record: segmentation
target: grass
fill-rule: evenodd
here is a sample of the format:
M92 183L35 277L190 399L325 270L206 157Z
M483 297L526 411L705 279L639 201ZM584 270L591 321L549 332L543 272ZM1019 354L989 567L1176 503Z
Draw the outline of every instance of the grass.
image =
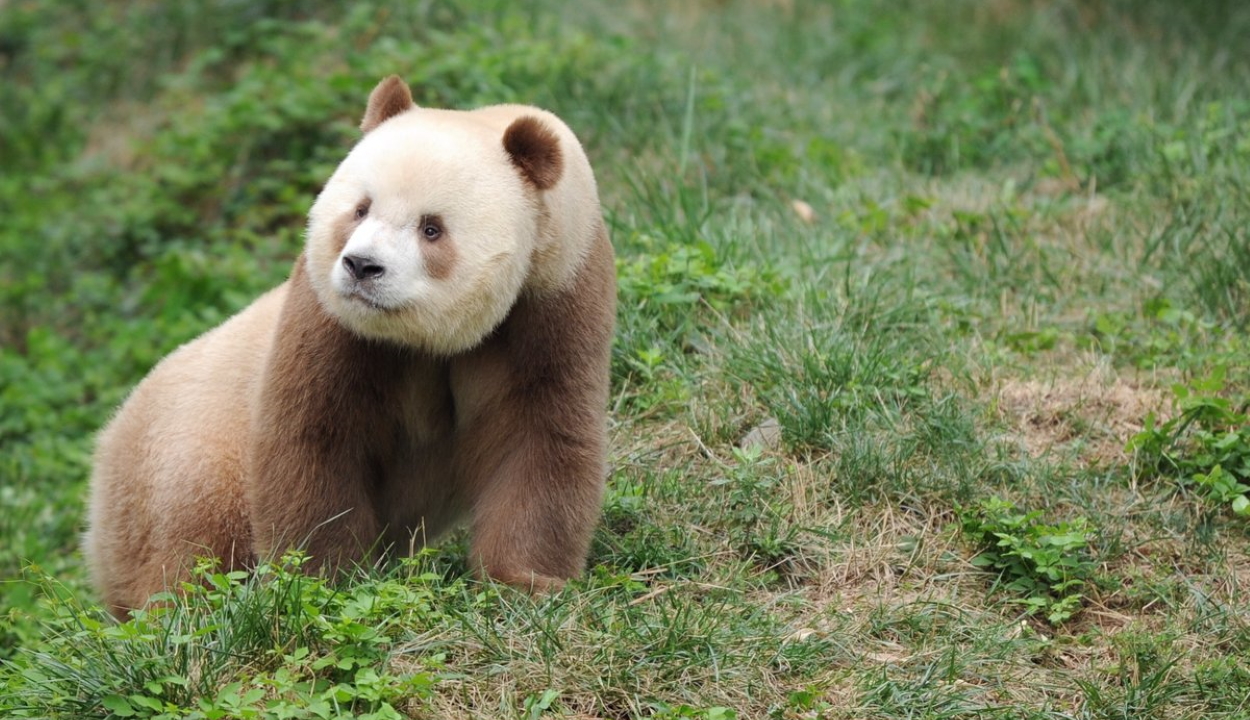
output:
M377 3L156 3L0 6L0 554L0 714L7 717L292 718L342 717L683 718L1250 718L1250 528L1245 511L1250 383L1250 114L1249 10L1232 1L890 2L560 3ZM595 165L618 258L620 313L613 363L611 479L587 574L559 594L537 600L466 578L464 536L332 586L280 564L248 577L203 569L205 583L124 625L107 621L87 585L77 545L93 433L141 376L166 352L225 318L287 275L313 194L349 146L367 89L392 71L406 76L421 104L456 107L517 100L551 107L579 132Z

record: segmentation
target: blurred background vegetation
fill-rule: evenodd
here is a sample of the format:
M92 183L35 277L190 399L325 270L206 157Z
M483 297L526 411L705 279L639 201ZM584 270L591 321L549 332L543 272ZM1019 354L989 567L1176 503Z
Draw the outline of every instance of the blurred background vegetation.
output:
M1028 459L1003 460L977 442L997 428L986 392L1002 375L1045 374L1078 355L1185 383L1221 368L1214 396L1239 398L1249 389L1245 335L1250 307L1250 7L1238 0L701 0L697 2L370 2L0 0L0 613L0 659L39 639L40 590L18 577L46 573L86 595L77 544L93 434L134 383L164 354L235 312L286 276L301 244L305 213L321 184L354 141L367 92L380 77L398 72L424 106L457 107L523 101L559 113L581 136L595 165L619 257L622 318L613 364L614 408L619 425L661 435L672 421L689 424L722 449L764 415L780 419L787 453L852 503L901 498L937 503L944 518L991 476L1035 499L1064 498L1111 526L1117 513L1090 500L1107 481L1136 487L1124 462L1111 476L1033 472ZM596 562L679 567L706 549L681 532L684 489L668 497L673 525L647 528L631 499L637 456L620 463ZM907 426L910 454L894 485L855 483L845 478L873 476L873 432ZM764 518L743 510L724 531L752 553L791 558L798 534L759 535ZM963 523L993 538L993 517L968 514ZM872 414L883 407L907 420L892 424ZM814 224L792 209L795 199L814 211Z

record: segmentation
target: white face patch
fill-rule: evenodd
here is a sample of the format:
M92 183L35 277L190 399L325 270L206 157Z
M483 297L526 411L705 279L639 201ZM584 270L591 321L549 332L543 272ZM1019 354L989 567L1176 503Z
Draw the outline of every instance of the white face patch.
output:
M310 281L322 305L345 326L362 337L385 340L441 354L455 354L476 346L506 317L525 283L538 233L538 209L501 145L499 130L464 120L464 113L417 109L396 117L366 135L335 172L310 211L306 258ZM432 222L439 232L429 232Z
M330 281L335 292L347 299L378 310L399 310L420 298L423 285L429 285L429 278L425 269L415 228L409 227L394 228L372 217L365 217L352 233L331 270Z

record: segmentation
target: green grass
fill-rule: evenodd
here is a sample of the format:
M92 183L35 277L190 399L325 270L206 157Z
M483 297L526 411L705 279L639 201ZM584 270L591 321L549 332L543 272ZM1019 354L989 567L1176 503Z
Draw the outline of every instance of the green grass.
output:
M322 718L1069 718L1250 718L1250 519L1246 515L1250 317L1250 9L1235 1L1077 0L622 3L196 3L8 3L0 6L0 626L0 717ZM280 565L248 577L204 571L206 583L123 625L107 620L88 587L77 545L93 435L132 386L163 354L227 317L287 275L313 195L351 144L368 89L390 72L405 76L420 104L459 107L519 100L552 108L582 136L596 169L618 258L620 312L612 365L611 479L587 574L559 594L537 600L466 577L464 536L333 586ZM781 433L743 445L751 430L775 422Z

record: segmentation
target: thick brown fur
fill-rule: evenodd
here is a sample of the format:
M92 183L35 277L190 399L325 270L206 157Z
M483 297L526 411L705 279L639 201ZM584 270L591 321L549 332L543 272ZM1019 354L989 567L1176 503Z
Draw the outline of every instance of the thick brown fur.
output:
M408 549L466 519L471 529L471 564L477 574L535 591L555 589L582 570L600 510L605 474L608 369L615 311L614 260L587 165L576 177L590 188L549 201L546 192L569 176L560 144L577 142L521 108L500 106L479 111L501 133L506 156L523 179L538 229L528 279L502 321L467 350L446 352L365 336L348 328L323 303L309 270L320 266L305 254L296 260L290 280L232 319L170 355L137 388L98 439L85 549L92 577L107 606L120 615L143 605L152 594L187 578L196 556L220 557L227 567L245 567L294 547L310 553L309 569L332 570L372 561L388 549ZM369 133L411 107L409 91L398 78L387 78L371 94L362 127ZM357 225L352 206L320 224L328 229L317 250L336 257ZM573 207L595 218L558 222Z
M562 160L558 138L535 117L522 117L509 126L504 135L503 143L513 163L530 182L541 191L552 187L559 181L562 169Z
M360 124L362 132L367 133L378 127L381 123L402 112L415 106L408 86L398 75L391 75L379 82L370 95L367 105L366 111Z

